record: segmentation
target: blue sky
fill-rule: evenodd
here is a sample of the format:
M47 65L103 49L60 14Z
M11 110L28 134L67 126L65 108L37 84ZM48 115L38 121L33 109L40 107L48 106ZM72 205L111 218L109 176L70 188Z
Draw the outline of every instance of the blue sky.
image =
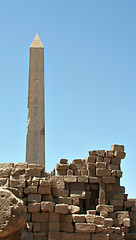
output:
M0 162L21 162L25 161L26 128L27 114L28 75L29 65L29 48L36 33L38 33L45 49L45 91L46 113L46 171L50 172L61 158L68 158L70 163L74 158L87 158L89 150L98 149L104 149L109 150L112 144L125 144L125 150L127 154L121 165L124 172L121 184L125 186L130 198L136 198L136 190L134 184L136 181L136 158L135 154L136 144L136 30L135 26L136 20L136 1L132 0L128 1L124 0L99 0L95 1L89 0L69 0L49 1L45 0L35 1L36 0L23 1L9 0L0 2L0 107L1 111L0 126Z

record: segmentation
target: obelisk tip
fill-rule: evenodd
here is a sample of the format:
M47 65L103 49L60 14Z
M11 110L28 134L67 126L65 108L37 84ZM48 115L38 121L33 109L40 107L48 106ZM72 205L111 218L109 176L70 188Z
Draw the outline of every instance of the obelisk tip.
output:
M39 34L36 34L34 39L30 47L31 48L43 48L43 45L38 35Z

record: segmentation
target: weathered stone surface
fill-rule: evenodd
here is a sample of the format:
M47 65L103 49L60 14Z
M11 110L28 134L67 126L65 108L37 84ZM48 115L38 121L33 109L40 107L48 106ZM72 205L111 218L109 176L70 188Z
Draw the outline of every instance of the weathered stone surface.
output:
M44 212L53 212L54 210L54 203L53 202L49 202L45 201L47 202L44 201L42 202L41 203L41 210Z
M56 204L55 208L55 212L61 214L67 214L68 212L68 204Z
M18 239L16 238L17 234L19 239L21 239L25 225L26 221L24 211L24 206L23 201L22 201L16 197L13 193L8 190L0 188L0 239L11 239L13 238L9 238L14 235L14 239Z
M96 226L95 224L91 223L75 223L75 232L87 233L91 233L95 232Z

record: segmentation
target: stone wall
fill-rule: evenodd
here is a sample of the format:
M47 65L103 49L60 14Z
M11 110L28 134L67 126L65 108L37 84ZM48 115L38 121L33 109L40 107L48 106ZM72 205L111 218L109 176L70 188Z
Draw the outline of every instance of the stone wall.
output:
M24 202L25 215L27 223L27 229L30 234L29 239L44 240L82 240L129 239L136 239L136 201L128 199L123 186L120 186L120 179L122 176L122 172L120 168L121 159L125 158L124 146L120 145L112 145L110 151L99 150L97 151L90 151L89 156L85 159L75 159L72 163L68 164L68 159L61 159L59 164L56 164L57 176L54 175L54 171L50 174L44 172L44 167L36 164L18 163L10 163L0 164L0 186L11 191Z

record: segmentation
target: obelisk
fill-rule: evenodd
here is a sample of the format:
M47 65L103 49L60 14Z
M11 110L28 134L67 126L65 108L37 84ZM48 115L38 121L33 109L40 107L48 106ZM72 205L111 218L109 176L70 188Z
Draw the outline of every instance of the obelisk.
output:
M27 129L26 150L26 162L30 163L35 164L45 165L45 126L44 105L44 48L38 35L37 33L30 47L29 66L29 78L28 99L27 121Z

